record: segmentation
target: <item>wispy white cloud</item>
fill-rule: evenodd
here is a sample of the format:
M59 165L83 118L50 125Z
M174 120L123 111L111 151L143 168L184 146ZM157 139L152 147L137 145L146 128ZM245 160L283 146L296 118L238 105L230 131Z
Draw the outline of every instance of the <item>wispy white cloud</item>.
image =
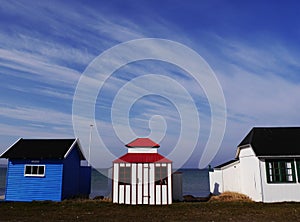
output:
M2 107L0 111L0 116L6 118L17 120L27 121L31 124L41 124L46 127L47 127L48 124L69 127L73 126L72 125L71 120L71 114L61 112L56 110L38 107L21 107L17 106L13 107L4 107L2 104ZM18 125L14 127L18 128Z
M220 39L216 38L215 44L219 46L221 52L214 62L215 71L221 83L226 99L228 114L227 128L225 137L217 159L232 158L239 143L252 127L257 126L300 126L300 119L297 111L300 107L299 103L300 97L300 82L297 74L300 69L298 55L293 49L277 40L262 41L262 39L256 39L257 43L248 43L243 40Z
M20 72L20 73L25 71L26 75L16 74L21 78L36 80L41 79L39 80L54 84L68 84L72 83L72 84L76 83L80 75L80 73L76 70L54 64L48 63L44 61L39 57L36 57L29 53L13 51L10 50L0 49L0 65L5 68ZM8 73L6 72L2 74L6 74L8 75L14 72Z
M298 117L297 111L300 107L299 101L300 97L300 84L296 82L291 82L277 75L258 75L236 68L235 72L230 76L223 75L222 78L223 87L226 96L229 109L232 113L243 115L247 118L253 118L256 122L256 124L285 124L299 124L300 120Z
M72 126L70 110L66 113L66 107L70 107L77 82L84 68L100 53L118 43L142 37L158 37L172 39L183 43L193 48L210 62L216 73L225 94L229 117L226 136L222 148L225 153L228 149L232 152L250 127L257 125L300 125L300 120L298 116L300 90L298 73L300 68L299 54L296 50L276 39L257 38L250 41L242 39L221 37L211 32L200 31L187 33L185 28L169 21L158 15L150 17L146 15L142 19L137 21L132 17L119 14L114 14L104 5L100 8L93 8L78 2L71 5L63 2L56 1L52 3L31 1L6 1L1 3L0 10L4 14L16 19L12 19L6 27L2 26L0 34L0 65L2 69L1 75L8 79L14 76L20 80L15 83L0 83L4 88L33 95L49 96L63 102L67 106L59 106L46 103L36 103L32 106L16 106L16 104L1 104L0 117L2 121L0 135L39 137L46 136L60 137L69 134ZM201 121L205 129L209 128L210 116L208 104L204 92L194 79L179 70L164 66L158 69L154 63L148 67L151 71L171 77L187 89L196 102L200 117L207 120ZM145 108L135 116L133 127L145 132L152 114L158 115L161 111L167 123L171 123L171 127L180 125L177 111L169 104L148 99L140 100L140 106ZM125 77L113 75L105 84L107 97L100 98L100 104L96 104L97 110L110 109L112 94L117 92L131 77ZM97 122L108 143L116 145L115 137L108 139L112 132L111 124L100 116ZM133 77L144 74L150 74L145 72L145 66L133 66L125 71L133 74ZM86 86L88 91L100 82L96 79L90 78ZM136 86L135 93L129 96L137 96L144 87ZM28 80L30 87L25 89L22 80ZM158 45L153 53L159 54L163 53ZM89 127L90 120L86 118L82 123ZM123 127L124 119L119 119L119 128ZM179 100L184 104L184 98L177 94ZM4 124L8 120L13 120L14 124ZM158 83L157 87L164 88L164 84ZM176 136L169 132L174 141ZM16 120L20 120L21 124L15 124ZM24 22L14 22L20 20ZM128 133L125 129L124 134Z
M19 137L26 138L74 138L73 131L71 130L67 130L64 126L64 128L57 129L59 128L54 128L44 125L31 125L27 126L25 125L21 125L21 124L16 127L15 125L10 124L6 124L0 123L0 127L1 127L0 131L0 135L3 136L7 136L17 138L21 138ZM2 146L1 147L4 151L5 147Z
M219 78L226 96L229 110L242 116L253 118L259 123L267 122L277 124L284 123L291 124L291 121L298 122L296 111L299 107L300 91L300 83L299 78L293 78L295 72L300 69L300 62L295 59L299 56L282 44L274 44L271 42L266 43L260 47L251 47L242 41L233 43L229 42L223 47L228 60L233 62L218 68ZM223 43L227 42L223 39Z
M230 75L230 68L236 66L243 70L250 72L254 75L271 75L269 74L285 77L283 78L292 80L300 67L300 63L298 59L299 53L293 46L285 43L280 40L272 38L267 39L263 38L253 40L250 44L247 40L228 39L219 37L220 36L211 35L211 37L214 41L219 47L219 55L218 55L220 59L216 58L216 61L222 64L222 68L224 68L228 72L227 75Z

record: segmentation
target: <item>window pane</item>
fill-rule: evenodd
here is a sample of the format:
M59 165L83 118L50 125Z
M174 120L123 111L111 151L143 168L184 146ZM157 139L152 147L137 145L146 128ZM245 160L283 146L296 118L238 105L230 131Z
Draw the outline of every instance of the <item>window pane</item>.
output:
M155 167L155 181L159 181L160 179L160 167Z
M292 172L291 166L291 162L287 162L286 165L286 177L287 181L293 181Z
M155 167L155 184L158 185L166 185L167 183L167 167L165 166L162 167L158 166L160 167Z
M32 174L37 175L38 173L38 166L32 166Z
M131 167L125 167L125 173L124 177L125 181L126 184L130 184L131 180Z
M131 167L119 167L119 184L122 185L126 185L131 184Z
M40 175L44 175L44 166L39 166L38 171L39 176Z
M31 174L31 166L25 166L25 174Z

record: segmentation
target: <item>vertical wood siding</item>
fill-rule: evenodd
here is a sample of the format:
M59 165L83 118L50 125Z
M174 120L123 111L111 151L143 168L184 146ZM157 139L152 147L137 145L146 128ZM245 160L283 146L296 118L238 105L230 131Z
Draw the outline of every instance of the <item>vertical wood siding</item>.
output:
M113 163L113 203L126 204L130 204L134 205L139 204L144 204L159 205L172 204L172 180L171 176L172 170L172 163L126 163L126 166L131 166L131 184L127 185L119 184L119 165L125 166L125 163ZM159 166L161 165L167 167L167 171L168 181L166 185L155 185L155 165Z
M113 166L113 196L112 194L113 198L113 203L118 203L119 201L119 187L118 183L119 177L119 165L118 163L114 163Z

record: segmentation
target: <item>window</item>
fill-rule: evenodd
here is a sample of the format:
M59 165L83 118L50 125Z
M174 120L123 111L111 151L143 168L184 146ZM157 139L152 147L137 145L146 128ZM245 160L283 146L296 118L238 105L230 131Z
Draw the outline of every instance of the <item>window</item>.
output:
M26 176L41 177L45 176L45 165L25 165L24 174Z
M155 169L155 184L158 185L167 185L167 181L168 175L167 166L156 166Z
M295 173L294 161L292 160L266 160L267 180L268 183L292 183L296 182Z
M119 168L119 185L130 185L131 183L131 167L121 166Z
M296 159L296 168L297 170L298 182L300 182L300 159Z

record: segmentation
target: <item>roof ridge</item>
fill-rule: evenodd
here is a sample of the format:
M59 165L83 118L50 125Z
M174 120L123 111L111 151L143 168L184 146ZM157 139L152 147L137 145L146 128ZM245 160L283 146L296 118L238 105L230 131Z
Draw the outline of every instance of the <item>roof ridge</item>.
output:
M152 139L145 137L146 138L140 137L138 138L137 138L125 145L125 146L129 148L140 147L159 148L160 146L160 145L152 140Z

